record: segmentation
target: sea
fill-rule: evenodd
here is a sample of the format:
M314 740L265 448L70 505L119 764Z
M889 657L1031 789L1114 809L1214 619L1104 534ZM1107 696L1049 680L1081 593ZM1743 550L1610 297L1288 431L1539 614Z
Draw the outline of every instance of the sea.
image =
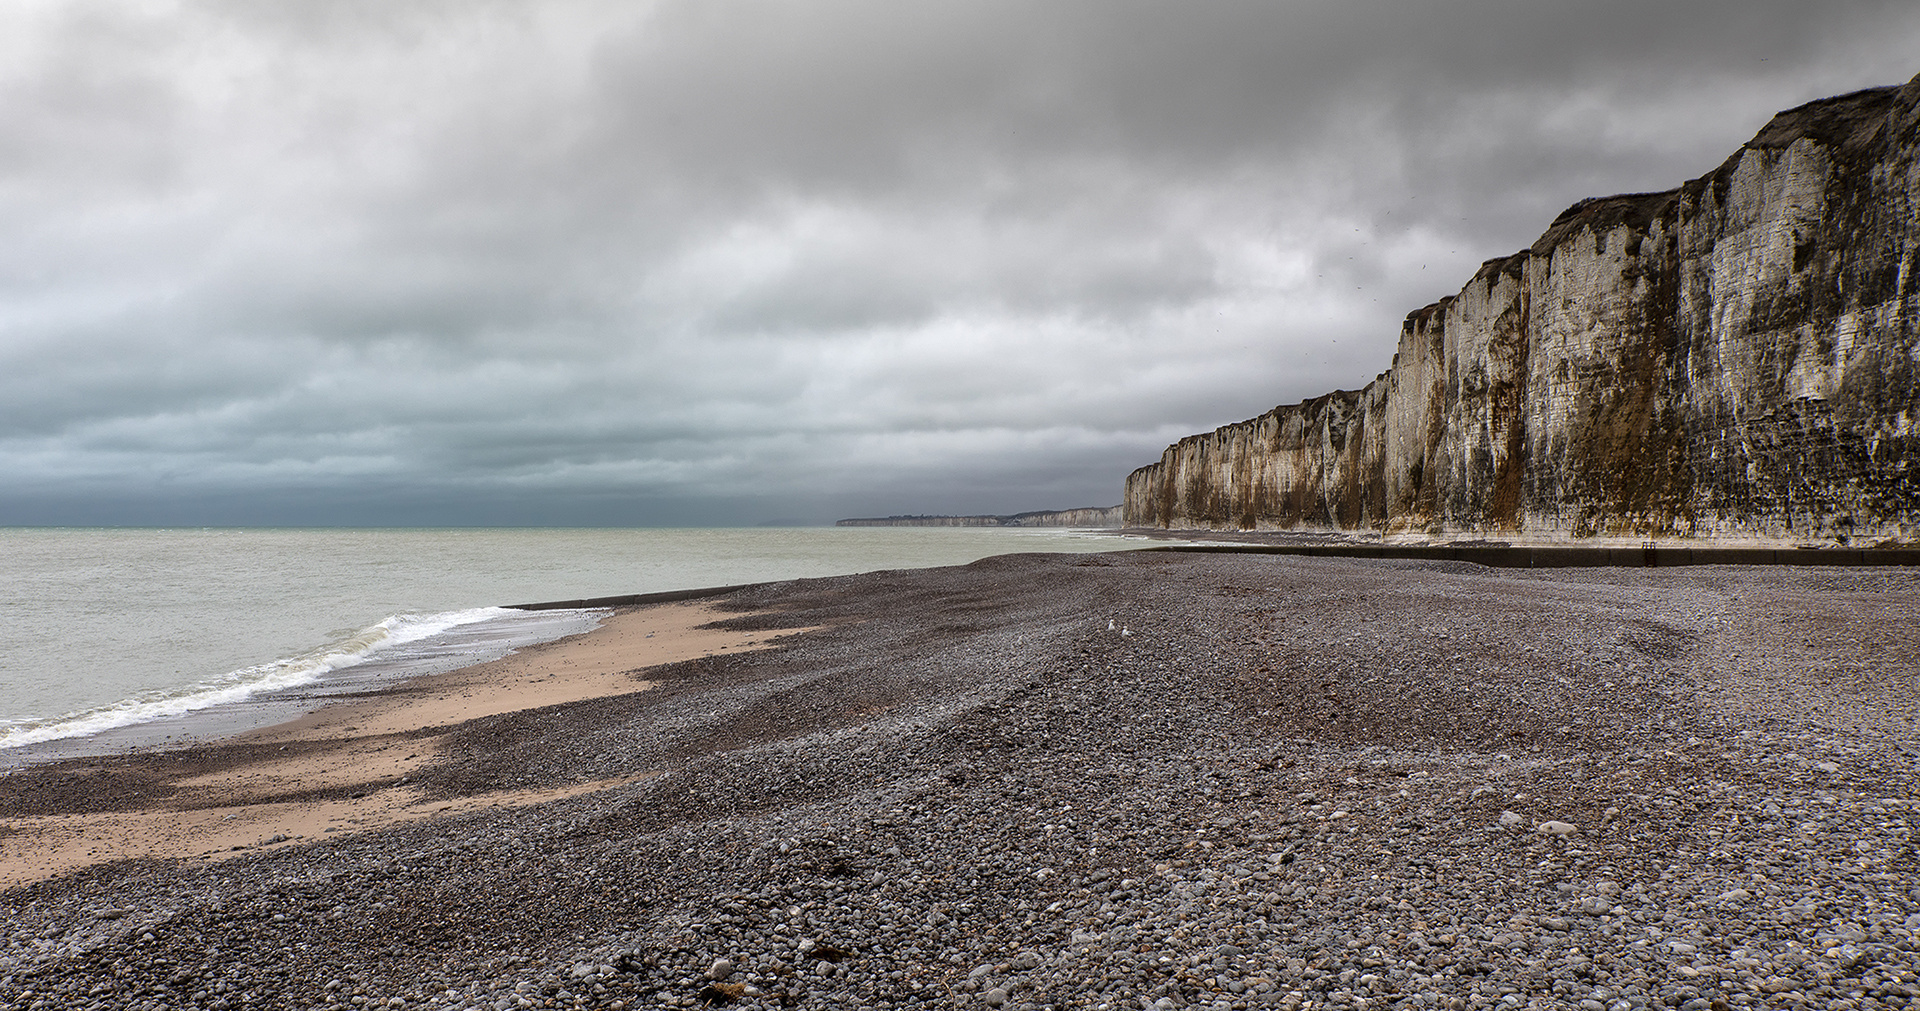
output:
M294 716L335 696L493 659L520 647L589 630L606 610L515 610L501 606L896 569L954 565L1012 552L1096 552L1142 547L1150 543L1106 531L1030 528L830 527L725 529L197 529L0 528L0 765L18 764L19 758L90 754L216 736Z

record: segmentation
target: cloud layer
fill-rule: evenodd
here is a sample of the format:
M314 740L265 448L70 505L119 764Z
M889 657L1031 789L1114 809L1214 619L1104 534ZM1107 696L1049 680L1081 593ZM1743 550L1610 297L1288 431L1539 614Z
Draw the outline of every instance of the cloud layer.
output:
M1404 314L1460 287L1480 260L1527 245L1561 208L1586 195L1669 187L1711 168L1779 108L1920 72L1920 13L1903 3L1217 2L1213 3L563 2L45 2L0 9L0 523L746 523L909 511L1001 511L1116 502L1123 476L1177 436L1368 379L1386 366Z

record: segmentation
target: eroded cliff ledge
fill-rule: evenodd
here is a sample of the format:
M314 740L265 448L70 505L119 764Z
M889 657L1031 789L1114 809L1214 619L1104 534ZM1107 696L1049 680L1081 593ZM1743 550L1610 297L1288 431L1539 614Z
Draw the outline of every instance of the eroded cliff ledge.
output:
M1360 391L1339 391L1182 440L1127 479L1123 512L1130 527L1357 530L1393 534L1746 538L1863 544L1920 541L1920 490L1913 462L1920 454L1920 350L1914 322L1920 306L1920 76L1904 86L1861 91L1784 111L1714 171L1671 191L1584 200L1561 214L1531 248L1485 263L1463 290L1407 316L1391 367Z

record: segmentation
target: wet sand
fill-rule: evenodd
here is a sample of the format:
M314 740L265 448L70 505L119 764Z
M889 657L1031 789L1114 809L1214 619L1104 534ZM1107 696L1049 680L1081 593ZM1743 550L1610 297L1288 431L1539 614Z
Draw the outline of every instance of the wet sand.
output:
M703 603L677 603L622 610L588 633L527 648L499 660L407 682L354 701L331 704L307 715L155 762L141 779L144 798L71 796L49 813L0 817L0 888L63 874L94 864L133 858L217 860L264 847L287 846L337 833L363 831L438 815L553 800L641 778L643 774L533 789L496 790L453 799L429 799L409 778L439 757L444 735L456 725L487 717L644 691L652 687L644 672L661 665L767 647L776 637L707 627L724 616ZM104 772L122 763L101 761L94 766Z

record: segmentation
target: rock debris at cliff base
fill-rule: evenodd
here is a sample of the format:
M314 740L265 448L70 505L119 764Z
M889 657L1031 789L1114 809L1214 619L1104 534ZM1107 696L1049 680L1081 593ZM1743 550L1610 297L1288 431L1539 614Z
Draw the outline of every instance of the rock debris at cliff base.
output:
M965 567L799 581L734 594L753 628L827 626L777 650L694 661L659 670L653 692L475 720L423 779L443 797L658 772L651 779L540 807L483 812L197 865L119 864L8 892L0 993L5 1008L369 1007L1512 1008L1912 1007L1920 870L1911 838L1917 737L1912 721L1920 577L1908 569L1487 570L1463 564L1128 553L994 558ZM87 778L56 765L8 776L7 795L85 807Z
M1920 540L1920 260L1920 76L1904 86L1869 89L1781 112L1718 168L1673 190L1584 200L1564 212L1530 248L1486 262L1462 290L1407 316L1391 367L1359 391L1337 391L1178 442L1125 482L1125 526L1631 537L1765 538L1789 543L1866 545Z

